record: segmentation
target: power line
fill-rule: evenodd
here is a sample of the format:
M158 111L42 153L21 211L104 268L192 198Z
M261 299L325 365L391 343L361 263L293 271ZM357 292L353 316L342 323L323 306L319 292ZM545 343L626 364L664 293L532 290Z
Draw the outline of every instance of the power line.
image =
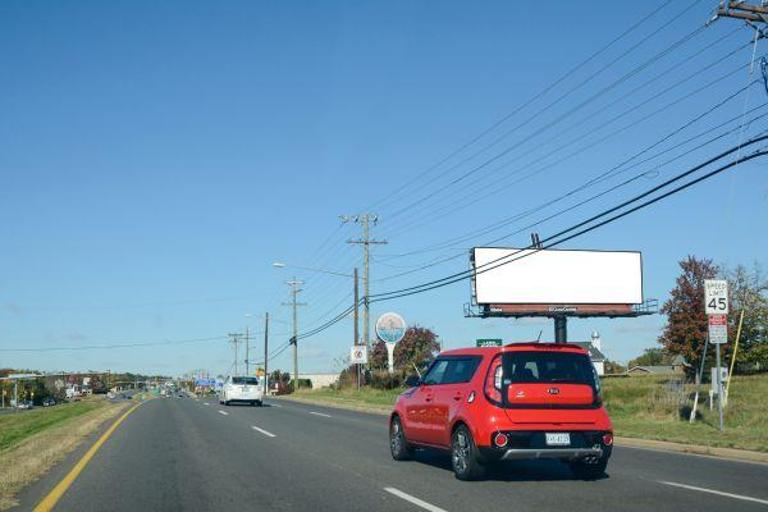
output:
M654 142L603 172L559 196L529 209L465 234L431 246L438 248L468 241L475 237L485 235L540 211L577 193L640 165L682 145L685 141L660 152L653 156L636 163L631 166L621 170L633 161L654 149L725 105L746 90L743 88L728 95L701 113L695 116ZM738 119L741 116L734 116L727 121L702 132L688 140L694 140ZM423 249L397 255L392 255L391 258L407 256L428 250ZM498 184L494 186L494 191L499 189ZM766 106L762 105L758 109Z
M667 0L621 33L605 45L580 62L543 89L492 124L479 134L439 161L404 183L372 206L376 208L383 207L389 200L418 182L421 178L425 177L496 129L514 116L553 90L589 63L605 52L638 28L672 2ZM598 75L593 73L592 77ZM602 68L601 72L607 68Z
M740 146L735 146L700 164L634 197L598 214L542 240L542 244L550 242L546 247L550 247L575 238L572 236L553 242L552 240L612 213L656 192L665 187L688 176L717 161L743 148L768 139L768 135L761 135ZM508 263L514 260L501 263L489 268L485 268L509 257L525 249L521 249L511 255L507 255L470 270L455 273L440 279L401 289L373 295L370 300L374 302L407 296L442 287L468 278ZM599 227L623 217L628 214L650 205L662 199L689 187L736 165L765 154L765 151L760 151L736 160L686 184L680 186L637 207L633 208L597 225ZM591 231L596 227L591 227L577 233L581 235ZM526 249L537 249L529 245Z
M482 170L527 142L546 131L589 104L595 101L611 90L664 57L705 30L706 26L701 26L687 34L639 65L568 110L513 145L508 147L452 180L446 184L412 202L390 214L388 218L393 219L413 208L422 204L427 200L446 189L459 183L468 177ZM470 159L480 155L519 129L535 121L539 116L564 99L574 91L582 87L591 80L591 76L568 91L557 99L516 125L479 151L473 155ZM650 40L675 21L675 17L651 33L601 69L607 69L633 51L642 44ZM467 161L466 159L443 173L448 173ZM695 0L681 15L700 1Z

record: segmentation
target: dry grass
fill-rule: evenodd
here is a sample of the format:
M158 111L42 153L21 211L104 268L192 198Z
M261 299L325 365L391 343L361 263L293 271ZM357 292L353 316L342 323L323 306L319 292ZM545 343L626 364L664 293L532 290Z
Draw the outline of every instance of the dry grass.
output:
M130 406L129 402L113 404L104 402L80 415L71 417L30 436L10 447L0 452L1 463L0 468L0 510L7 510L16 504L15 495L22 489L37 479L74 449L105 422Z

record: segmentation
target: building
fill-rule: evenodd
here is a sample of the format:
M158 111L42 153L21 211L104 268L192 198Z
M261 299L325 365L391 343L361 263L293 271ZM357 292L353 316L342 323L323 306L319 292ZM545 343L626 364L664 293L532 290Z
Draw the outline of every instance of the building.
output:
M600 335L597 331L593 331L590 341L580 342L572 342L573 344L581 347L588 351L592 362L598 375L601 376L605 374L605 361L607 359L601 350L601 340Z
M308 379L311 381L312 387L314 389L329 387L337 382L339 377L339 373L315 373L311 374L309 373L305 374L299 373L299 380Z

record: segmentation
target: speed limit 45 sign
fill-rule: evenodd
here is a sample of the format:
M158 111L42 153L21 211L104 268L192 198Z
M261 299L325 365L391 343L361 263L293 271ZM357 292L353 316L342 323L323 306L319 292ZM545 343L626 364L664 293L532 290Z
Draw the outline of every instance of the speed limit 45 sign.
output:
M707 315L725 315L729 313L728 296L728 285L726 280L704 280L705 296L705 311Z

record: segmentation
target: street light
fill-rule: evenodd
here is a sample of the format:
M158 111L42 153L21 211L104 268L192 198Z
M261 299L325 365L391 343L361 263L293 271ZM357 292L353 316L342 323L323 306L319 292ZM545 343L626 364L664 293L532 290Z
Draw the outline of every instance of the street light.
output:
M353 274L348 274L329 270L317 268L300 266L296 265L289 265L293 268L315 272L351 278L354 277ZM281 269L290 266L283 262L275 262L271 264L275 268Z
M324 269L294 265L291 267L303 270L353 279L354 297L354 345L358 345L358 322L359 310L358 271L355 266L353 274L348 274ZM293 286L293 298L294 322L293 331L294 335L293 339L294 349L294 378L296 382L296 388L298 388L297 353L298 330L296 316L296 296L297 290L295 286L297 282L295 279L288 283ZM281 269L285 268L289 265L283 262L277 261L272 264L273 268ZM358 387L359 385L359 374L358 376Z

